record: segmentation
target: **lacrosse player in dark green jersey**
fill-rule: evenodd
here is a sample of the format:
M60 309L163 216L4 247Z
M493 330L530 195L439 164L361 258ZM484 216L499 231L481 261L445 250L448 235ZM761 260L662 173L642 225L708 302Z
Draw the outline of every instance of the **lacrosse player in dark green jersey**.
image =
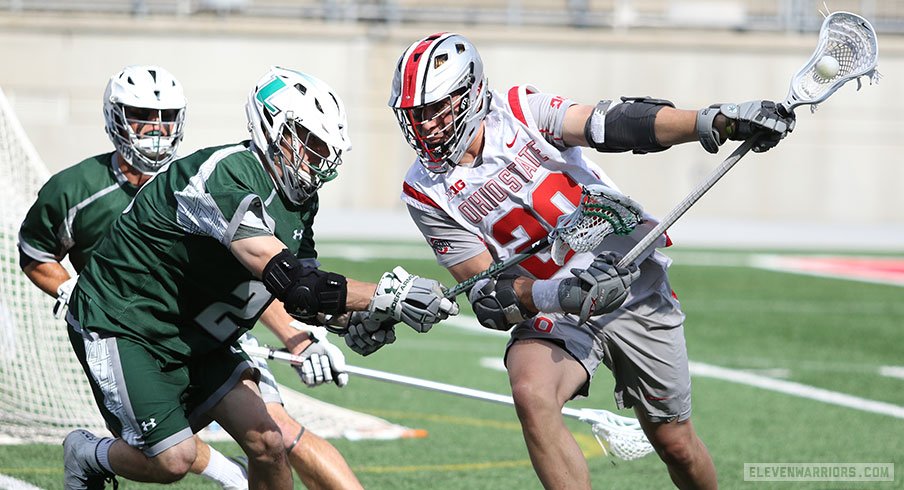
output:
M164 165L173 160L182 139L186 102L182 86L174 76L161 67L148 65L126 66L110 78L104 92L103 110L106 131L116 151L93 156L52 176L42 188L21 227L19 238L20 263L25 273L41 290L57 299L53 311L55 317L62 319L77 277L70 275L60 262L67 254L77 274L83 269L91 253L114 221L148 179ZM226 490L248 486L244 468L196 438L199 455L190 471L212 479Z
M157 170L174 159L183 135L183 124L186 102L181 85L169 72L160 67L135 65L126 67L110 79L105 90L103 106L106 130L116 150L87 159L53 176L43 188L23 223L20 233L20 258L24 272L40 289L57 298L53 314L59 318L64 315L77 276L71 277L59 261L68 255L77 273L82 270L93 249L140 188ZM261 373L260 389L268 411L283 432L290 463L306 486L320 488L359 488L360 484L341 454L327 441L301 426L285 409L275 381L263 359L253 359ZM213 480L226 490L247 488L246 463L225 457L196 436L197 457L191 467L192 472ZM280 324L288 341L297 343L308 335ZM247 333L240 341L255 341Z
M92 255L81 274L69 306L67 321L79 337L70 339L100 400L101 412L119 439L99 439L84 431L73 431L65 442L66 488L101 487L104 479L116 475L137 481L170 482L184 477L197 453L191 434L214 419L234 436L249 458L249 483L251 488L288 488L292 486L282 433L267 412L256 383L258 371L235 341L262 317L265 322L283 324L275 330L290 350L307 358L299 371L308 384L348 381L340 351L326 341L319 329L303 338L288 332L289 315L312 324L326 319L335 325L347 324L349 312L362 312L355 321L402 321L421 332L459 310L457 304L444 298L439 282L410 275L400 268L383 275L375 285L319 270L311 226L318 207L316 189L335 177L342 153L350 148L343 104L326 84L306 74L273 67L251 91L246 108L252 141L201 150L165 166L139 192Z

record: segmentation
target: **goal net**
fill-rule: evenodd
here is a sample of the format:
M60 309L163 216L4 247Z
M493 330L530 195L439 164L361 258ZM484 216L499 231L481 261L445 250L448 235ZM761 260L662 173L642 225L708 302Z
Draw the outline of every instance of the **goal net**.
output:
M96 433L107 433L80 365L71 350L64 321L53 319L51 312L53 300L35 287L18 266L17 238L19 227L49 173L14 114L4 93L0 88L0 180L6 190L0 210L0 380L0 443L35 442L58 443L74 428L85 428ZM386 439L409 437L416 432L375 417L325 403L282 386L282 393L288 412L311 431L325 437L373 438ZM212 431L203 431L214 439L223 439Z

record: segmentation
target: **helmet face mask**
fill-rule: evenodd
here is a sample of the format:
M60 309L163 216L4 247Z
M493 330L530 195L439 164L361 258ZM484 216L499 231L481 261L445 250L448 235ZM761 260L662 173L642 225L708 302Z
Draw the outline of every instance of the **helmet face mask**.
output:
M418 154L420 162L431 172L443 173L457 165L477 135L489 108L489 93L481 59L475 47L462 36L450 33L438 33L413 43L402 55L396 68L389 105L393 108L398 122L409 144Z
M154 174L164 165L173 160L183 136L186 101L181 86L169 72L156 66L129 66L111 78L106 87L104 99L105 130L117 151L129 165L144 174Z
M290 174L288 179L281 175L284 180L299 188L305 195L309 196L316 192L323 184L332 180L338 176L338 167L341 163L341 150L331 148L322 140L309 131L296 120L287 115L288 121L277 141L270 145L270 151L278 162L276 166L281 174Z
M258 83L249 95L246 110L253 143L260 150L265 164L273 177L279 191L285 198L298 205L312 196L323 184L336 178L343 152L350 150L351 145L347 132L347 119L343 103L329 86L318 79L303 73L274 66Z

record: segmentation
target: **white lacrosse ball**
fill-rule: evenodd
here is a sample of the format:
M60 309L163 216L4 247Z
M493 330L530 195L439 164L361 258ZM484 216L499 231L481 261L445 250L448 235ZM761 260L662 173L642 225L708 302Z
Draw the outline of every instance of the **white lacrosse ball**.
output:
M834 78L837 74L839 70L839 63L836 58L829 55L822 56L815 66L815 69L819 76L827 80Z

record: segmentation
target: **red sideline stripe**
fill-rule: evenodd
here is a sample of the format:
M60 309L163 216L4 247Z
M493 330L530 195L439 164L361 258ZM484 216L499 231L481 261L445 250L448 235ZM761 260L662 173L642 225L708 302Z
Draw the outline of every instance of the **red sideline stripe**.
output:
M422 203L438 209L442 209L435 201L425 194L417 190L411 186L407 182L403 182L403 192L407 195L413 198Z
M446 32L440 32L427 37L418 44L411 53L405 63L402 79L402 99L399 103L401 108L410 108L415 106L415 95L417 88L417 82L418 66L423 57L421 56L436 39L444 35Z

